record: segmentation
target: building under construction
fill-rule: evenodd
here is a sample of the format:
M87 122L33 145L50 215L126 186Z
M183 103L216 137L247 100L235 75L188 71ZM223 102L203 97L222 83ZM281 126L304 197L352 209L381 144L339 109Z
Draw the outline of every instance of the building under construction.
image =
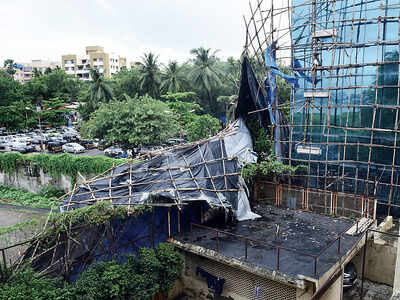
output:
M399 96L400 2L396 0L322 0L253 1L251 8L251 17L245 20L247 32L245 54L252 58L253 68L267 70L257 77L265 98L265 110L269 110L269 118L274 132L275 152L284 163L291 165L307 165L309 172L303 184L308 187L331 190L336 192L356 194L365 197L376 197L378 204L378 215L400 215L400 185ZM282 76L292 84L290 100L290 114L285 116L279 109L289 104L286 99L278 99L276 95L276 82ZM291 76L281 73L283 66L289 66Z

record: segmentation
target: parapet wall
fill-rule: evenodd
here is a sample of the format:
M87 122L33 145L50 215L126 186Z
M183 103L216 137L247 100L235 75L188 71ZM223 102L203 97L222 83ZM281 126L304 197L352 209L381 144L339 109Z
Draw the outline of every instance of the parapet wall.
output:
M254 184L253 194L256 201L285 208L305 210L313 212L318 214L335 216L352 217L358 218L363 216L375 219L376 203L376 199L364 196L326 190L315 189L267 181L261 178L256 178Z

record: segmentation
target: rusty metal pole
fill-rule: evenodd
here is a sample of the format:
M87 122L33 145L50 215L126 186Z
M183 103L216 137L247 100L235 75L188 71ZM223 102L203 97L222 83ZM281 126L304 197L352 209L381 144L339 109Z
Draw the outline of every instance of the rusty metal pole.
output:
M362 272L362 279L361 284L360 299L362 300L363 298L363 289L364 283L365 271L366 253L367 249L368 233L369 229L368 228L365 232L365 242L363 252Z
M191 245L193 242L192 235L193 223L190 223L190 241Z
M152 209L152 215L151 219L152 217L151 224L151 238L152 248L155 248L154 233L155 229L154 231L154 206Z
M216 234L216 247L218 253L219 251L219 233L217 229Z
M280 246L277 246L277 269L279 272L280 268Z
M314 256L314 276L317 276L318 275L317 270L317 261L318 257L316 256Z
M170 207L168 207L167 215L168 221L168 236L170 239L171 235L171 227L170 212Z
M245 239L245 259L247 262L248 256L248 239Z
M179 207L177 210L178 218L178 233L181 233L181 215Z
M4 268L4 278L6 279L8 274L7 265L5 253L5 251L3 248L2 253Z

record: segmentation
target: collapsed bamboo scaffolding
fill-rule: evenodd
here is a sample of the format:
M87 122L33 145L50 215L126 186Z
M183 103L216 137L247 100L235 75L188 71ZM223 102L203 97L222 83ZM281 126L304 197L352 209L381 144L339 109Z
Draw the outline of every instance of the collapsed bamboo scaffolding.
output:
M228 199L236 199L240 190L239 178L241 174L238 170L237 157L229 157L225 148L224 139L232 136L237 133L237 128L232 124L216 136L192 143L178 145L149 153L147 157L152 158L145 161L139 162L129 161L118 166L114 166L100 176L87 180L79 173L80 184L76 184L71 192L62 198L64 202L60 209L65 210L74 209L83 205L91 205L101 201L108 201L117 206L124 205L131 209L138 205L161 206L169 207L176 206L179 210L186 202L197 201L205 201L211 206L222 207L226 209L230 208L231 204Z

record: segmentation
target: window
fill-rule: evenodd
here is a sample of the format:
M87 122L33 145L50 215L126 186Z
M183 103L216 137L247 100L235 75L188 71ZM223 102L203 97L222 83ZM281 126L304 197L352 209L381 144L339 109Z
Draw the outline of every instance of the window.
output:
M93 61L96 62L97 62L97 58L94 58Z
M103 58L99 58L99 61L102 62L103 62Z

